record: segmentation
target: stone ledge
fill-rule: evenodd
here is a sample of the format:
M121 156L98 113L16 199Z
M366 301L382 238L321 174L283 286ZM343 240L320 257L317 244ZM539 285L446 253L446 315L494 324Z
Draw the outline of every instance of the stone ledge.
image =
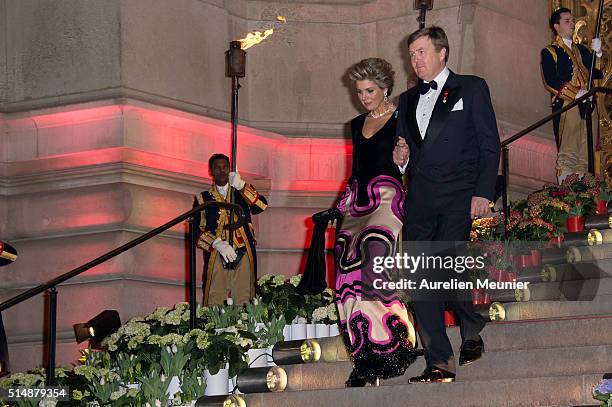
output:
M450 400L453 406L459 407L522 406L544 406L594 404L589 390L601 380L601 374L587 374L585 375L543 377L508 380L494 380L467 382L419 384L311 391L260 394L246 395L246 401L250 407L271 407L309 405L337 407L404 405L413 405L421 407L436 407L448 405Z
M493 380L518 380L530 378L577 375L606 372L609 367L608 361L612 356L612 345L602 345L598 346L565 348L533 349L485 352L479 361L471 365L457 367L457 383L475 382ZM348 377L352 369L352 362L346 361L331 363L319 363L283 366L288 376L288 386L287 391L308 391L328 389L343 389L345 381ZM408 385L409 378L420 374L426 367L425 359L421 357L415 363L411 365L403 376L381 381L382 387ZM456 358L459 352L456 347L455 352Z

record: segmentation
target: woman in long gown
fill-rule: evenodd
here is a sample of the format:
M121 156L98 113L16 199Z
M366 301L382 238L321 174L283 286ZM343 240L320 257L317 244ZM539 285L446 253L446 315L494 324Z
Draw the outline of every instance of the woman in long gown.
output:
M405 374L405 369L416 359L414 327L405 306L396 291L374 289L373 280L381 275L373 272L373 258L379 256L395 256L404 215L403 205L405 196L398 167L392 162L392 153L395 142L396 114L395 106L388 100L393 84L393 73L391 65L386 61L378 58L368 58L352 66L348 74L355 87L359 100L367 112L351 120L353 152L352 172L344 195L338 205L342 217L335 244L336 266L336 298L341 329L345 335L345 341L352 357L354 369L346 384L350 387L363 386L367 383L377 383L379 378L384 379Z

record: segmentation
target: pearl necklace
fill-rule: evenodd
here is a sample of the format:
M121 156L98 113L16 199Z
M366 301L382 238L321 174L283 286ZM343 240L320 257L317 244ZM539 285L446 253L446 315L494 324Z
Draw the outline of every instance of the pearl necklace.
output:
M386 109L382 112L377 114L374 110L369 113L369 116L374 119L377 119L386 115L394 111L396 107L391 103L390 103Z

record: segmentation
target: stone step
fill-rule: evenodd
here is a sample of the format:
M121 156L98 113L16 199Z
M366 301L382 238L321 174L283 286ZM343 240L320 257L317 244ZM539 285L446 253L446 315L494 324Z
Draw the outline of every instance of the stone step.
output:
M548 281L571 280L593 278L612 278L612 259L606 259L604 260L580 262L575 264L570 264L566 263L560 264L543 265L538 267L532 267L524 270L520 273L530 274L544 278Z
M571 406L596 404L590 393L593 386L599 382L603 374L548 376L507 380L507 379L445 383L415 384L357 388L275 393L253 394L244 396L249 407L266 407L309 406L325 407L400 406L436 407L443 406L463 407L520 406ZM320 374L322 381L329 379Z
M612 296L612 278L598 278L585 280L538 283L531 283L528 285L530 293L530 301L591 301L600 297Z
M533 320L555 318L609 315L612 308L612 295L599 295L591 301L534 301L510 303L504 304L506 312L506 320L510 321Z
M541 376L575 375L605 372L611 369L612 353L612 344L606 345L543 349L530 349L503 351L485 351L481 360L469 365L457 367L457 381L474 381L494 379L517 379ZM406 384L409 377L419 375L425 368L425 358L419 358L416 363L411 366L403 377L389 380L390 383L397 383ZM458 358L459 349L455 349L455 357Z
M608 314L599 316L528 320L524 321L492 322L487 324L481 335L486 343L487 351L550 348L607 345L612 344L609 332L612 332L612 315L608 308ZM454 348L459 348L461 340L458 327L449 327L447 332Z
M609 334L612 330L612 314L598 316L566 318L539 320L500 322L489 322L481 333L486 345L487 352L498 351L567 348L589 346L612 345L612 340ZM337 360L337 354L335 350L339 347L345 349L340 337L319 339L322 350L322 360L330 362ZM454 349L459 349L461 343L460 332L457 326L447 328L447 334ZM340 360L347 360L346 356L340 354Z
M609 334L612 330L612 314L599 316L578 318L580 317L538 320L499 322L491 322L487 324L481 334L486 344L488 351L551 348L558 348L582 346L612 345L612 340ZM455 326L447 328L447 333L454 349L458 349L461 342L459 328Z
M534 377L591 374L605 372L611 368L610 363L612 359L612 344L606 345L551 349L539 349L500 351L487 351L480 360L472 364L458 367L457 372L457 381L465 382L508 379L509 380L522 379ZM334 363L319 363L283 366L288 376L288 386L287 390L291 391L342 388L352 369L351 362L338 362ZM421 357L412 365L408 369L403 376L382 381L382 385L401 385L408 384L408 378L421 374L425 367L425 360ZM458 349L455 356L458 357Z
M531 377L575 375L601 373L608 371L612 367L609 363L612 358L612 341L608 335L612 330L612 315L597 317L496 323L489 323L482 332L486 350L481 360L476 363L458 368L457 382L511 379L523 379ZM339 362L284 366L289 377L288 390L298 391L322 389L342 388L352 369L350 362L344 360ZM425 367L424 358L419 358L408 370L404 376L384 381L382 385L398 385L407 384L409 377L420 374ZM457 358L461 341L458 327L450 327L447 331ZM336 353L326 351L332 342L332 338L321 341L324 355ZM336 338L336 347L340 339Z

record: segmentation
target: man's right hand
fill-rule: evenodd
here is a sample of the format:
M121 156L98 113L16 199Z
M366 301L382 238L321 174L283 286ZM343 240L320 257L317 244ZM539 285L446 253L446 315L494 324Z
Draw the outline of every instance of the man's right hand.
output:
M229 243L218 238L212 243L213 248L216 249L226 262L231 262L237 259L237 255L233 247L229 245Z
M397 165L401 167L405 166L408 160L409 152L409 148L403 137L399 137L397 142L393 151L393 162Z

